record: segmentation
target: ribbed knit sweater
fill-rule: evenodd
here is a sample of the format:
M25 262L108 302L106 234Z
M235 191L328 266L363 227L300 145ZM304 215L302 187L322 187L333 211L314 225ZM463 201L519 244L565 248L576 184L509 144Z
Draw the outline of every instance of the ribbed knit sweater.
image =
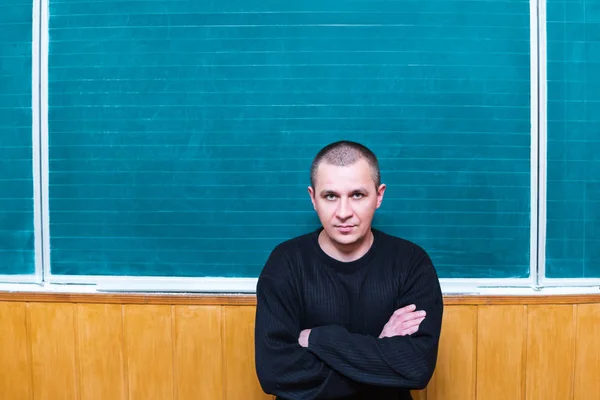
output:
M367 253L359 259L351 262L341 262L327 255L318 244L318 237L322 228L314 232L283 242L273 250L258 279L255 330L255 357L257 376L264 391L286 400L331 399L400 400L411 399L409 390L423 388L428 384L436 364L443 309L442 295L437 274L427 253L416 244L373 229L374 241ZM413 335L378 339L384 326L395 310L414 303L418 310L426 310L427 316ZM298 344L299 333L305 329L311 329L308 347L304 348Z

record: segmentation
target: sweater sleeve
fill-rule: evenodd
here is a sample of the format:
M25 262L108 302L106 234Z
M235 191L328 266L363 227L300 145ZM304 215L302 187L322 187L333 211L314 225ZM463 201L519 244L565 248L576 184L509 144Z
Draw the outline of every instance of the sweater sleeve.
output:
M332 368L341 374L361 383L382 386L390 386L409 389L421 389L426 387L433 374L436 363L443 311L443 298L437 274L428 256L425 253L406 279L403 292L399 298L400 307L415 303L417 310L425 310L427 314L418 331L414 335L380 338L370 336L350 333L343 327L331 325L318 327L311 330L308 349Z
M343 397L356 393L361 385L339 374L298 343L298 338L301 330L300 323L299 301L289 279L278 279L262 274L257 283L257 302L255 328L255 360L257 375L262 388L267 393L291 400L298 399L326 399ZM275 258L271 257L267 263L273 263ZM279 270L287 267L283 265L277 265ZM271 269L266 265L265 270Z

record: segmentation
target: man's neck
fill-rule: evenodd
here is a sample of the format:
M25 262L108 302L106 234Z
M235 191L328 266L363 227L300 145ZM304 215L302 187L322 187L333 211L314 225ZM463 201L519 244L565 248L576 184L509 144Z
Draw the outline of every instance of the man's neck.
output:
M329 256L341 262L352 262L364 256L368 252L372 245L374 240L374 236L371 230L368 231L367 235L360 240L360 241L349 244L343 244L335 242L326 234L325 230L322 230L319 235L318 240L319 245L324 252Z

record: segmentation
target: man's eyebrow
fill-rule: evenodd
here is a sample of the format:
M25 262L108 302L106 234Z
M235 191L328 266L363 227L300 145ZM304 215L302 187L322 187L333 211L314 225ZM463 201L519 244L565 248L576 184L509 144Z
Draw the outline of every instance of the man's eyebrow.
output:
M323 196L331 194L338 194L335 191L327 189L325 189L320 192L321 197L322 196Z
M331 194L337 195L338 194L336 191L328 189L324 189L320 193L319 192L320 196L325 196ZM368 193L368 190L364 187L358 187L358 188L351 190L350 193Z

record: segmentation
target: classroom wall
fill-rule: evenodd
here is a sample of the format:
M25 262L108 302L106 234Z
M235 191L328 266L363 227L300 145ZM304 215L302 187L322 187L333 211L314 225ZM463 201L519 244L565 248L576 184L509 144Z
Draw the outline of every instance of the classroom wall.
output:
M7 400L36 399L108 399L112 400L139 399L175 400L198 399L271 399L260 390L253 368L253 325L255 301L253 296L205 297L200 296L86 295L0 293L0 398ZM521 297L447 297L439 360L435 375L426 390L415 394L415 400L507 399L582 400L600 399L600 296Z

